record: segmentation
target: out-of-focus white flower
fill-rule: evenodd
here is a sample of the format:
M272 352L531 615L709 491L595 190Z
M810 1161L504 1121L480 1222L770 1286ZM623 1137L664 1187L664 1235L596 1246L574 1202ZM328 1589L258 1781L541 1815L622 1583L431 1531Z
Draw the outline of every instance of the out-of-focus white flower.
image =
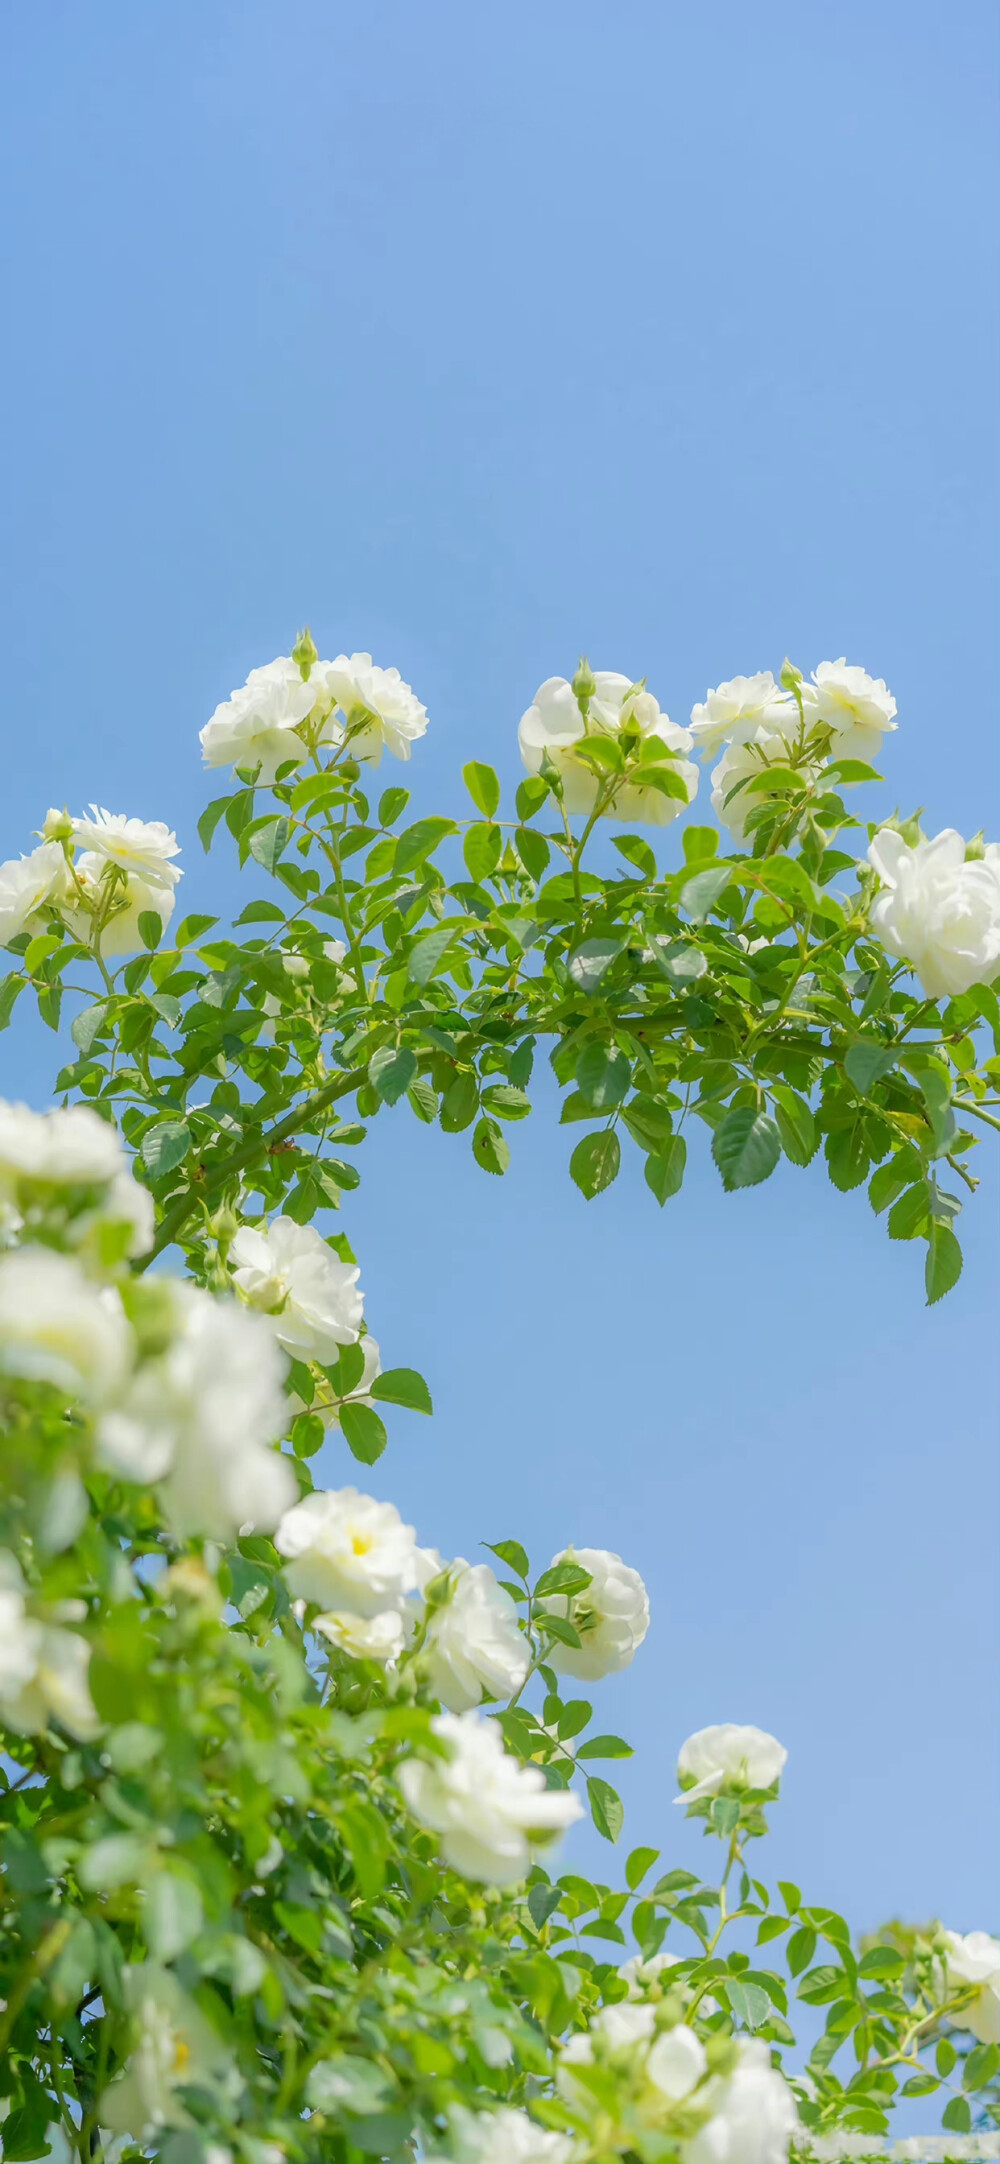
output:
M134 1180L116 1130L87 1106L73 1106L39 1114L23 1104L0 1101L0 1198L21 1218L24 1211L52 1199L51 1190L96 1190L95 1207L102 1216L131 1226L130 1253L142 1253L153 1242L155 1215L152 1197ZM84 1221L84 1231L92 1220L92 1211Z
M576 2145L571 2137L540 2127L522 2110L502 2106L494 2112L474 2112L457 2105L450 2114L449 2164L570 2164ZM427 2164L445 2164L441 2156L434 2156Z
M328 939L323 942L323 953L326 959L338 967L347 958L348 948L344 941L336 939Z
M650 2048L646 2063L647 2076L657 2089L672 2102L680 2101L687 2097L703 2077L707 2066L705 2047L694 2031L682 2022L661 2033Z
M787 769L788 743L784 735L772 730L761 728L729 748L712 772L712 808L721 824L727 826L737 844L746 840L746 822L751 812L760 805L768 793L766 789L750 787L749 783L766 774L769 765ZM805 784L812 784L821 770L820 763L810 762L795 769ZM744 780L749 786L737 788ZM732 790L738 790L738 794L729 797Z
M0 1370L31 1381L46 1381L65 1391L77 1393L93 1406L105 1404L122 1385L130 1363L134 1342L116 1290L95 1285L72 1258L42 1247L29 1247L0 1256Z
M292 760L301 761L307 749L299 730L317 704L318 690L315 667L306 682L295 660L281 655L272 662L252 670L244 686L232 692L228 700L220 703L200 734L204 762L207 767L231 766L252 769L260 765L260 782L266 786L272 785L279 767ZM324 728L321 740L332 741L332 732Z
M539 1768L523 1765L505 1752L500 1731L494 1722L472 1711L461 1715L443 1714L432 1719L432 1729L448 1747L448 1757L431 1761L412 1758L403 1763L398 1777L407 1803L416 1820L438 1834L444 1862L467 1879L500 1886L523 1879L535 1848L545 1844L582 1816L582 1805L570 1791L549 1789Z
M187 2127L193 2123L177 2092L186 2085L221 2089L225 2094L239 2086L227 2049L195 2003L184 1992L173 1974L148 1963L125 1971L127 2002L136 2027L136 2042L122 2074L105 2090L100 2103L101 2123L113 2132L127 2134L140 2144L149 2141L161 2127Z
M165 1280L175 1325L172 1340L164 1354L145 1362L98 1427L98 1449L105 1463L134 1481L161 1482L164 1510L175 1530L227 1539L244 1525L270 1532L298 1490L291 1465L268 1445L281 1435L289 1409L282 1386L284 1362L266 1325L229 1302L181 1282Z
M881 828L867 854L883 885L870 910L871 927L890 953L910 963L929 998L956 997L977 983L989 982L1000 968L1000 844L988 844L983 857L966 863L964 839L956 830L945 829L932 839L909 845L895 829Z
M343 715L351 756L376 768L380 764L383 746L401 761L410 759L412 744L425 733L428 723L426 710L396 668L384 669L374 664L370 654L359 652L348 656L341 654L332 662L319 662L314 666L309 683L319 685Z
M70 883L64 852L57 842L45 842L29 854L0 864L0 945L4 945L24 931L33 932L42 928L41 911L47 903L57 904L65 899Z
M609 2051L616 2052L633 2049L636 2045L649 2042L654 2035L656 2018L654 2006L626 2000L603 2006L590 2023L590 2036L598 2038Z
M530 1645L519 1627L515 1605L486 1564L471 1566L461 1557L450 1568L455 1575L449 1599L431 1614L426 1637L431 1692L454 1714L479 1705L485 1693L492 1698L509 1698L524 1684L530 1665Z
M677 1964L679 1956L663 1951L645 1960L639 1953L619 1966L617 1974L628 1985L629 2000L641 2000L651 1987L658 1984L663 1972Z
M313 1627L338 1649L353 1658L390 1663L398 1660L405 1646L407 1634L406 1622L400 1608L387 1608L368 1617L345 1611L317 1615Z
M750 1725L720 1724L695 1733L682 1746L678 1761L678 1778L682 1791L676 1802L689 1803L724 1790L728 1793L770 1788L779 1780L787 1759L787 1750L770 1734Z
M96 1734L100 1726L87 1683L91 1647L78 1633L29 1615L23 1582L16 1560L8 1551L0 1551L0 1721L19 1733L43 1733L53 1715L76 1739L84 1740Z
M80 941L93 940L95 920L103 920L100 936L101 953L110 956L136 951L143 945L138 919L145 912L155 913L165 928L175 904L174 888L182 873L170 860L180 852L175 835L161 822L146 822L91 806L91 816L73 820L74 834L83 847L73 866L76 883L62 913Z
M881 753L883 734L896 730L897 702L882 679L872 679L862 667L848 664L843 656L836 662L822 662L813 673L813 683L802 682L801 691L807 727L820 721L832 731L830 750L836 758L851 757L867 762Z
M235 1285L248 1304L266 1312L277 1340L295 1359L330 1363L336 1360L340 1347L357 1341L363 1316L363 1296L357 1288L359 1267L343 1263L314 1228L281 1215L266 1229L241 1228L231 1244L230 1257Z
M783 2076L772 2067L769 2048L760 2039L740 2039L740 2060L729 2078L718 2078L707 2086L715 2108L711 2117L680 2150L685 2164L786 2164L791 2141L800 2126L794 2098Z
M284 1513L275 1535L275 1545L287 1561L285 1576L293 1595L317 1604L324 1612L370 1617L387 1608L397 1607L419 1584L415 1529L404 1524L396 1508L348 1488L311 1493Z
M546 1657L558 1671L586 1680L597 1680L626 1668L645 1637L649 1626L649 1600L642 1577L615 1553L595 1549L570 1547L553 1557L553 1564L573 1563L590 1573L591 1583L584 1591L571 1597L552 1595L545 1604L555 1614L568 1616L582 1641L578 1649L556 1642Z
M629 726L650 749L654 738L664 746L664 760L685 786L689 804L698 790L698 770L690 760L669 756L691 750L692 733L672 723L654 697L617 672L595 672L595 690L585 716L569 681L556 676L543 682L519 726L519 744L526 771L538 774L546 757L558 767L563 781L563 800L567 813L589 815L594 810L602 783L575 749L589 735L616 737ZM666 826L683 807L680 800L632 780L620 784L601 815L624 821Z
M744 744L762 729L769 734L776 733L792 741L799 727L798 708L793 698L780 689L770 671L763 671L751 677L739 676L707 692L705 701L692 707L691 732L696 748L704 759L712 758L727 744Z
M983 1931L975 1931L965 1935L949 1930L942 1933L949 1991L975 1986L975 1996L968 2006L947 2016L953 2026L970 2031L981 2044L1000 2043L1000 1941Z

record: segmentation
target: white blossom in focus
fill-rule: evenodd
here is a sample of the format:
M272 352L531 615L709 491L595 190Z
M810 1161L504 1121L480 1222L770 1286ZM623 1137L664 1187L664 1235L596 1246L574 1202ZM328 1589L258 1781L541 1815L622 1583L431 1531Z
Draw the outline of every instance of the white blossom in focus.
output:
M662 2094L673 2103L687 2097L703 2077L707 2067L706 2050L700 2039L688 2025L681 2023L660 2033L651 2047L646 2062L647 2077Z
M771 2066L770 2050L762 2040L740 2038L740 2061L728 2078L716 2077L707 2087L706 2102L710 2096L715 2108L711 2117L681 2149L683 2164L786 2164L792 2139L800 2127L794 2097L783 2076Z
M347 1487L337 1491L320 1491L307 1495L285 1512L274 1537L278 1552L287 1559L285 1576L293 1596L318 1605L323 1611L371 1618L384 1609L396 1607L417 1587L419 1572L414 1528L404 1524L396 1508Z
M29 1615L23 1582L17 1560L7 1551L0 1551L0 1721L18 1733L42 1733L53 1715L78 1741L94 1737L100 1727L88 1685L90 1646L78 1633Z
M455 1575L449 1599L431 1614L426 1637L430 1691L454 1714L480 1705L484 1692L492 1698L509 1699L525 1681L531 1660L530 1645L519 1627L515 1605L486 1564L470 1565L461 1557L450 1567Z
M371 654L359 652L314 665L310 682L321 686L343 716L351 756L377 768L385 746L399 760L409 760L413 743L425 733L428 724L426 710L395 667L384 669L373 663Z
M180 870L171 861L180 851L174 834L161 822L146 822L91 805L91 816L73 819L73 831L83 850L74 861L75 884L62 911L67 923L81 942L92 943L95 919L103 920L100 938L101 952L108 957L138 951L143 945L138 921L143 912L155 912L164 928L172 915Z
M678 1778L682 1792L675 1802L688 1803L724 1790L737 1793L749 1789L768 1789L778 1782L787 1759L787 1750L771 1735L753 1726L719 1724L695 1733L682 1745L678 1761Z
M404 1762L397 1777L413 1817L439 1835L443 1861L467 1879L501 1887L523 1879L535 1848L546 1843L584 1814L579 1799L570 1792L547 1788L543 1774L536 1766L525 1766L505 1752L500 1731L495 1722L472 1711L461 1715L443 1714L432 1719L432 1730L447 1746L449 1756L432 1761L412 1758Z
M98 856L147 888L173 889L182 874L171 860L180 853L176 837L162 821L146 822L91 805L89 815L74 819L72 823L77 842L88 855Z
M721 824L727 827L737 843L742 844L746 838L746 822L750 813L764 801L766 790L737 786L742 782L750 782L767 770L768 766L787 766L789 744L784 735L770 729L760 728L750 735L729 747L712 773L712 808ZM820 763L808 762L795 768L803 783L812 784L821 771ZM739 792L730 798L733 789Z
M571 2137L541 2127L523 2110L503 2106L494 2112L474 2112L457 2105L450 2114L450 2137L448 2155L451 2164L571 2164L576 2145ZM443 2160L436 2155L428 2164L443 2164Z
M783 735L791 744L799 727L798 707L791 695L781 690L770 671L763 671L751 677L739 676L707 692L705 702L693 706L691 717L691 733L696 749L704 759L712 758L726 745L744 744L762 730L766 733Z
M246 1303L267 1313L277 1341L296 1359L330 1364L336 1360L340 1347L357 1341L363 1317L363 1298L357 1287L359 1267L343 1263L315 1228L281 1215L265 1229L242 1227L231 1242L230 1259L235 1283Z
M216 2088L235 2093L241 2086L221 2038L170 1972L146 1963L125 1971L127 2003L136 2028L134 2046L123 2071L104 2092L100 2104L101 2125L145 2145L164 2126L183 2128L193 2123L176 2091L186 2086Z
M896 730L897 702L882 679L872 679L862 667L847 664L844 656L836 662L822 662L813 673L813 682L800 685L807 728L820 721L832 730L830 752L837 758L847 757L869 762L881 754L883 734Z
M942 1933L949 1993L972 1986L976 1987L976 1994L970 2005L947 2016L953 2026L970 2031L981 2044L1000 2043L1000 1941L983 1931L975 1931L965 1935L949 1930Z
M400 1608L388 1608L367 1617L346 1611L320 1614L315 1618L313 1627L331 1644L352 1658L391 1663L398 1660L406 1643L407 1625Z
M871 928L890 953L910 963L929 998L956 997L975 984L990 982L1000 969L1000 844L989 844L982 858L965 862L965 841L955 830L945 829L932 839L911 845L893 828L881 828L870 845L868 857L883 885L870 910Z
M132 1357L133 1341L117 1290L99 1287L87 1277L75 1260L45 1247L28 1247L0 1256L0 1371L28 1380L48 1382L67 1392L78 1393L89 1404L99 1406L107 1402L123 1383Z
M307 749L299 730L317 704L318 691L315 667L308 681L303 679L298 664L289 657L280 655L274 661L252 670L244 686L232 692L228 700L220 703L200 734L204 762L207 767L234 766L253 770L260 764L260 783L268 787L274 782L278 768L291 760L302 761ZM322 732L328 741L331 732Z
M562 775L565 811L588 816L594 809L602 782L575 753L575 747L589 735L618 736L624 727L632 726L648 748L656 738L664 747L664 759L686 787L688 804L698 791L698 770L690 760L668 755L688 752L692 744L691 732L672 723L649 692L634 689L630 679L617 672L595 672L595 691L585 716L569 682L557 676L543 682L521 720L518 735L523 763L530 774L539 773L546 755ZM684 808L680 800L631 781L620 784L602 815L624 821L666 826Z
M545 1604L555 1614L568 1616L581 1639L579 1649L555 1642L546 1658L557 1671L592 1682L628 1667L649 1628L649 1600L642 1576L611 1551L570 1547L553 1557L553 1564L574 1563L590 1573L592 1583L581 1593L571 1596L550 1595Z
M297 1484L290 1464L269 1446L283 1431L289 1409L282 1385L285 1363L265 1323L231 1303L180 1281L164 1280L173 1316L173 1337L165 1352L145 1362L99 1424L97 1440L102 1461L134 1481L162 1482L163 1509L175 1531L227 1539L244 1526L270 1531L296 1495Z
M0 864L0 945L4 945L24 931L32 932L44 928L39 913L47 903L57 904L65 899L70 882L64 851L56 842L45 842L29 854Z

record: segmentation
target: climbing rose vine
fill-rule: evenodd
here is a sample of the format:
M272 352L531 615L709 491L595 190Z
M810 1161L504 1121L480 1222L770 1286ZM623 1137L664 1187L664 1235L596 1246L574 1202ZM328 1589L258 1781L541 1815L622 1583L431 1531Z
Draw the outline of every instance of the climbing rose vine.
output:
M411 686L361 652L323 662L306 634L219 705L201 733L205 764L233 775L198 825L206 850L224 826L254 888L233 926L178 912L179 844L163 824L103 810L48 812L29 853L0 866L1 1024L28 989L52 1030L71 1024L53 1110L0 1103L0 1372L5 1444L0 1492L0 2108L4 2159L164 2157L165 2164L354 2164L362 2158L480 2164L754 2164L877 2153L898 2098L936 2097L948 2141L1000 2127L1000 1944L983 1929L893 1927L858 1945L846 1921L786 1880L757 1877L756 1847L786 1775L786 1744L749 1723L714 1723L679 1743L677 1803L719 1846L705 1877L669 1864L670 1810L603 1884L564 1867L558 1843L585 1811L613 1848L625 1815L606 1768L630 1746L601 1728L600 1684L639 1655L656 1618L629 1559L574 1541L541 1567L509 1536L478 1560L445 1557L368 1486L393 1405L430 1415L429 1385L371 1334L350 1235L325 1228L359 1181L355 1155L375 1122L407 1116L468 1138L478 1168L502 1176L538 1058L548 1054L574 1138L568 1171L587 1199L638 1167L661 1208L680 1190L692 1138L709 1148L727 1190L761 1184L783 1158L867 1195L893 1241L922 1246L927 1301L946 1295L962 1268L956 1226L979 1141L1000 1125L1000 847L896 816L862 827L850 792L876 785L897 719L887 685L844 660L733 679L675 725L642 680L588 668L544 682L523 715L513 819L488 764L463 770L474 816L406 819L406 788L373 781L384 754L408 761L429 723ZM317 1490L310 1465L326 1441L338 1485ZM702 759L719 825L695 823ZM643 831L679 824L659 857Z

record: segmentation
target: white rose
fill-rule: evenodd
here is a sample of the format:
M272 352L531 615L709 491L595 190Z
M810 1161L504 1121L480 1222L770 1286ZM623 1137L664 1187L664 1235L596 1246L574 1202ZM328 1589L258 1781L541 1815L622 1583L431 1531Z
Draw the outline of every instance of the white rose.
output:
M870 911L871 927L890 953L910 963L929 998L956 997L977 983L989 982L1000 968L1000 844L989 844L982 859L965 862L965 841L955 830L945 829L934 838L909 846L895 829L883 828L876 835L867 853L885 891L879 893Z
M705 701L692 707L691 732L696 748L704 759L712 758L726 744L744 744L760 730L784 735L791 743L799 727L798 708L793 698L779 689L771 672L766 670L751 677L739 676L707 692Z
M218 706L200 734L204 762L207 767L231 766L252 769L260 765L260 782L267 787L274 782L278 768L290 760L301 761L307 749L299 730L322 696L315 667L308 681L303 680L299 667L290 657L280 656L270 663L251 671L245 685ZM320 735L323 741L335 741L335 734L326 725Z
M539 2127L524 2110L502 2107L493 2112L472 2112L458 2105L451 2113L448 2156L456 2164L570 2164L576 2146L571 2137ZM441 2158L434 2157L427 2164L441 2164Z
M135 881L147 888L172 889L182 875L171 860L180 853L176 837L161 821L146 822L91 805L90 816L73 819L73 828L78 842L88 855L94 855L124 872L130 882Z
M7 1551L0 1551L0 1717L8 1727L20 1733L42 1733L53 1715L79 1741L96 1735L100 1725L90 1694L88 1680L90 1645L77 1633L32 1617L27 1610L23 1581L15 1558Z
M274 1537L277 1550L287 1559L286 1578L293 1595L316 1604L324 1611L370 1617L401 1602L419 1583L415 1530L404 1524L393 1504L380 1503L349 1486L339 1491L321 1491L308 1495L284 1513Z
M470 1711L462 1715L441 1714L432 1720L432 1729L448 1746L448 1757L432 1761L409 1758L399 1770L399 1782L413 1817L439 1835L443 1861L465 1878L497 1886L509 1885L525 1877L535 1847L543 1845L584 1814L579 1799L567 1791L549 1789L539 1768L524 1765L504 1751L501 1733L495 1722Z
M661 2033L651 2047L646 2064L647 2077L670 2101L680 2101L689 2095L704 2075L707 2065L705 2047L693 2029L682 2023Z
M713 2085L715 2112L695 2136L681 2147L684 2164L786 2164L791 2140L800 2127L793 2095L782 2075L771 2066L769 2049L760 2039L740 2040L741 2060L730 2077Z
M57 904L65 899L70 883L64 851L56 842L46 842L27 855L0 864L0 945L4 945L23 932L43 928L39 913L46 903Z
M88 1106L72 1106L38 1114L23 1104L0 1100L0 1182L9 1187L22 1179L58 1185L106 1186L127 1165L117 1131Z
M146 2145L163 2126L188 2127L193 2122L176 2091L186 2086L238 2091L242 2084L235 2076L230 2056L216 2031L181 1987L175 1976L148 1962L125 1971L127 2003L137 2029L135 2045L123 2071L100 2098L101 2125Z
M736 842L742 844L746 838L746 822L751 812L760 806L767 794L766 790L750 787L749 783L767 771L768 766L787 766L789 741L780 733L762 727L728 748L712 773L712 808L721 824L728 828ZM808 763L795 769L805 784L813 782L822 769L819 763ZM738 790L738 794L729 797L732 790ZM749 785L737 788L742 781Z
M282 1386L284 1362L265 1323L229 1302L182 1282L166 1280L174 1321L174 1336L166 1351L141 1367L120 1399L101 1419L97 1439L102 1461L132 1480L162 1483L163 1510L177 1531L228 1539L244 1524L269 1532L296 1495L297 1483L289 1462L268 1446L281 1435L289 1409Z
M334 701L344 718L351 756L375 767L379 765L384 745L399 760L409 760L412 744L424 734L428 725L426 710L395 667L386 670L374 664L369 653L357 653L339 656L332 662L320 662L313 667L311 681L321 685L326 696Z
M406 1622L399 1608L389 1608L366 1617L349 1612L323 1613L315 1618L313 1627L338 1649L353 1658L392 1663L398 1660L405 1646L407 1634Z
M231 1245L230 1256L235 1284L248 1304L267 1312L277 1340L295 1359L333 1363L341 1346L357 1341L363 1316L363 1298L357 1287L359 1267L342 1263L316 1229L282 1216L265 1229L240 1228Z
M84 944L92 941L95 916L104 917L99 941L103 955L112 956L138 951L143 945L138 918L148 911L156 914L165 928L174 910L176 883L183 874L170 860L180 852L175 835L161 822L145 822L91 806L91 817L74 819L73 826L77 840L85 845L74 864L75 883L61 912L71 930Z
M588 735L616 736L627 723L636 727L643 740L659 739L667 753L691 750L691 733L672 723L649 692L633 692L630 679L616 672L595 672L595 690L585 718L568 680L554 676L541 685L519 726L519 744L524 765L530 774L538 773L546 756L559 768L563 781L565 810L570 814L589 815L594 809L601 784L589 767L576 756L574 748ZM683 807L680 800L632 782L620 785L601 815L624 821L666 826ZM698 789L698 769L688 760L674 759L669 762L687 790L687 801L691 803Z
M77 1392L92 1405L105 1404L123 1383L132 1357L133 1339L116 1290L95 1286L72 1258L38 1246L0 1256L0 1370L31 1381L46 1381L67 1392Z
M953 2026L968 2030L983 2044L1000 2043L1000 1942L985 1932L977 1931L964 1935L948 1930L943 1934L949 1991L976 1985L976 1996L968 2007L948 2015Z
M486 1564L471 1566L461 1557L450 1567L457 1573L447 1602L432 1613L426 1637L431 1692L454 1714L480 1705L484 1692L492 1698L508 1699L524 1684L530 1665L530 1647L519 1627L515 1605Z
M695 1733L682 1745L678 1761L678 1777L683 1793L674 1801L688 1803L724 1790L735 1792L770 1788L779 1780L787 1759L787 1750L771 1735L753 1726L719 1724Z
M555 1670L592 1682L628 1667L649 1628L649 1600L641 1574L625 1564L617 1554L603 1550L570 1547L553 1557L553 1564L574 1563L591 1574L591 1583L582 1593L572 1596L552 1596L545 1604L553 1613L568 1616L582 1641L578 1649L556 1642L546 1657Z
M801 689L807 727L819 722L826 724L832 731L830 750L836 758L849 757L869 762L881 753L883 734L896 730L897 703L883 680L871 678L861 666L847 665L844 656L836 662L824 662L814 671L812 684L804 682Z
M653 2005L626 2000L612 2003L602 2008L594 2017L590 2026L592 2036L599 2038L608 2051L615 2052L634 2049L637 2045L649 2042L655 2033L656 2015Z
M667 1952L660 1952L647 1960L637 1953L618 1967L618 1975L628 1985L629 2000L640 2000L651 1986L658 1983L664 1971L676 1965L680 1957Z

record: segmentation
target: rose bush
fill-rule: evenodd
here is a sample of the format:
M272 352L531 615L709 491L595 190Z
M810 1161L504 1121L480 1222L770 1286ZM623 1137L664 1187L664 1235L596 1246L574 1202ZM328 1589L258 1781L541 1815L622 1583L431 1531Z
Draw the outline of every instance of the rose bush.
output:
M5 1446L0 1492L0 2121L7 2164L50 2155L217 2164L432 2158L458 2164L753 2164L876 2151L897 2098L937 2095L953 2136L1000 2124L1000 1946L985 1930L893 1928L857 1947L843 1919L782 1879L774 1896L750 1860L786 1771L786 1746L749 1724L707 1726L680 1747L678 1801L720 1845L720 1868L703 1879L635 1846L617 1888L562 1867L556 1844L585 1809L610 1845L622 1836L624 1809L602 1768L630 1751L569 1688L621 1671L655 1628L642 1578L623 1558L574 1539L537 1576L517 1539L497 1539L490 1562L442 1557L387 1501L349 1483L316 1491L310 1465L324 1440L368 1470L386 1449L386 1409L432 1410L421 1374L386 1362L370 1330L348 1234L322 1229L359 1182L355 1154L375 1121L404 1115L469 1139L477 1167L502 1175L542 1042L564 1093L561 1122L581 1128L569 1172L589 1199L619 1177L625 1141L662 1207L683 1183L689 1137L704 1132L727 1189L822 1158L838 1189L867 1188L894 1241L924 1241L927 1300L945 1295L962 1267L955 1226L977 1131L998 1127L1000 895L997 847L897 820L861 826L843 793L879 780L868 764L897 724L887 686L844 660L732 679L674 725L642 680L581 668L543 684L520 723L524 778L507 823L491 767L465 767L475 818L404 821L406 790L365 793L384 753L407 760L429 723L415 692L365 653L321 662L308 634L220 705L201 734L206 765L236 772L200 822L206 849L221 826L268 882L226 931L205 915L175 921L178 843L164 825L104 811L48 813L35 850L0 867L1 1025L28 989L49 1027L70 1029L52 1112L0 1103L0 1374ZM684 819L699 786L691 749L714 761L712 801L738 848L688 818L669 868L638 832ZM598 822L616 830L617 872L584 860ZM796 2048L791 1994L824 2022L809 2050Z

